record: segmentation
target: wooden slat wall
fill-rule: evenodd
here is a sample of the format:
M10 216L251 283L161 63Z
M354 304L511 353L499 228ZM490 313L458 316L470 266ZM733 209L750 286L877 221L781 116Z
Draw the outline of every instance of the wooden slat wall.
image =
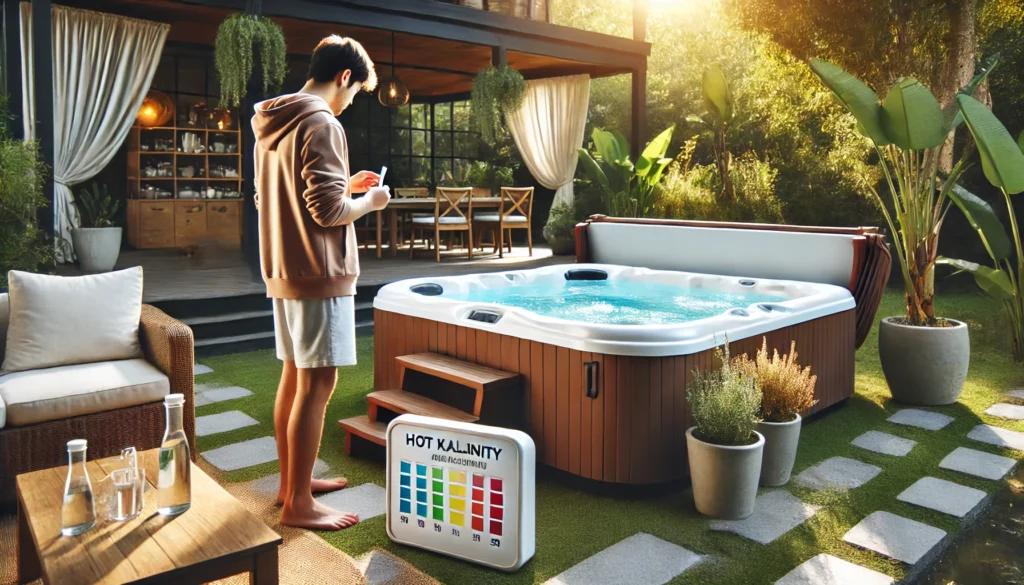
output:
M688 474L684 431L693 424L685 393L695 371L718 367L713 349L690 355L653 358L609 355L575 350L465 327L375 310L375 389L391 389L399 387L395 357L428 350L522 375L521 407L525 430L535 439L538 462L587 478L614 483L647 484L679 480ZM788 353L790 340L796 340L800 364L810 366L818 379L816 387L817 405L804 415L811 415L853 395L856 314L851 310L766 333L769 348ZM596 399L586 399L584 363L598 362L599 393ZM762 344L762 335L730 342L731 355L753 355Z

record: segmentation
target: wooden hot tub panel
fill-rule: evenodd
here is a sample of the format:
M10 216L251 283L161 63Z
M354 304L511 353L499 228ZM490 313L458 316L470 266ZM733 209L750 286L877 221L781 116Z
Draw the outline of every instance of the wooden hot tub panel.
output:
M694 371L716 367L713 349L689 355L661 357L629 357L586 352L455 325L383 311L375 309L375 389L380 390L398 388L396 357L421 352L433 352L522 375L521 424L536 442L538 462L593 480L629 484L652 484L682 479L688 475L684 432L692 423L685 392ZM848 398L853 393L856 322L854 309L766 333L769 347L785 353L795 339L801 365L809 366L818 378L816 389L817 404L808 415ZM753 354L761 345L761 335L729 343L732 355ZM587 395L588 364L593 380L589 388L593 398Z

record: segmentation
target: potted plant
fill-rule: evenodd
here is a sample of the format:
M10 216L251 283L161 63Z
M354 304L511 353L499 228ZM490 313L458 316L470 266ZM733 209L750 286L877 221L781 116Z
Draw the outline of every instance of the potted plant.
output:
M727 340L724 348L715 351L722 363L720 369L703 372L694 371L694 382L686 391L694 425L686 432L689 467L695 504L699 512L710 517L722 519L742 519L753 513L760 473L765 439L756 429L762 397L755 378L730 364Z
M963 119L955 104L944 112L931 92L912 77L897 80L882 102L871 88L839 67L825 61L812 59L811 68L857 120L859 132L873 143L885 178L885 188L891 200L893 213L873 185L866 185L876 198L891 231L903 278L907 309L905 315L883 318L879 330L879 353L883 372L893 398L904 403L920 405L942 405L957 402L969 367L970 347L967 324L948 318L936 318L934 311L934 272L937 259L939 233L949 204L947 198L965 168L965 158L961 158L948 173L940 173L938 160L946 138ZM991 62L959 93L970 96L991 70Z
M286 41L281 27L267 17L249 14L236 13L229 16L219 25L215 42L215 62L220 80L222 105L238 106L246 94L257 56L262 70L262 89L264 94L281 86L288 71Z
M543 229L543 235L554 255L570 255L575 253L575 227L577 223L573 209L564 203L557 203L552 207L549 220Z
M70 229L72 241L81 269L86 272L106 272L113 269L117 260L121 244L122 228L114 225L115 216L119 207L119 202L110 198L106 185L101 186L93 181L92 190L84 189L78 194L75 203L80 219L80 227Z
M801 412L810 408L817 402L814 398L816 376L810 374L810 367L801 369L797 362L796 342L792 341L789 353L781 357L777 348L769 359L766 337L754 360L742 356L738 359L736 367L748 375L754 377L762 393L761 412L762 421L758 423L757 430L766 438L759 481L762 486L783 486L789 481L795 461L802 423Z

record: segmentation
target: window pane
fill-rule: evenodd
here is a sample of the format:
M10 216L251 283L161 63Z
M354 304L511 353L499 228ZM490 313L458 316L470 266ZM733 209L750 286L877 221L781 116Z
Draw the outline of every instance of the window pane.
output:
M464 102L456 102L453 106L453 119L454 129L456 130L469 131L469 101Z
M371 125L381 127L387 127L391 125L391 109L377 104L369 104L370 114L370 119Z
M353 127L345 126L346 136L350 153L365 153L369 151L368 136L368 129L361 127Z
M478 139L476 134L465 132L456 132L454 135L455 144L454 155L460 157L472 158L477 156L477 145Z
M444 158L446 159L434 158L434 183L441 185L451 185L451 180L450 176L451 170L451 159Z
M347 130L349 126L365 127L368 125L369 109L371 105L369 99L360 97L355 100L342 114L340 120Z
M428 127L427 122L429 107L424 104L412 104L411 107L412 123L412 127L425 129Z
M410 150L410 130L403 128L393 128L391 131L391 141L390 150L392 154L401 155L408 155Z
M176 93L175 82L175 73L176 61L175 57L168 55L163 55L160 60L151 85L152 89L160 90L166 93Z
M410 117L411 107L409 103L394 110L393 123L394 126L402 127L406 128L410 126Z
M188 93L202 95L206 95L206 83L207 61L201 58L187 57L178 57L178 91L181 93Z
M434 132L434 154L438 156L452 156L452 135L448 132Z
M386 157L389 155L388 140L388 130L381 128L375 128L370 130L370 152L373 157L382 156Z
M369 158L366 154L354 153L350 153L350 173L354 173L366 169L370 169L372 165L369 164ZM387 182L386 177L384 182Z
M385 152L377 154L377 152L370 157L370 163L367 168L376 172L378 172L382 166L392 166L391 157ZM395 184L388 180L392 173L389 170L388 175L385 179L385 183L390 184Z
M430 150L429 133L422 130L412 130L412 155L429 156L430 154Z
M434 105L434 123L433 125L435 130L449 130L451 127L451 103L439 104Z
M431 179L430 173L431 171L430 158L412 158L412 184L415 186L423 186L428 185Z

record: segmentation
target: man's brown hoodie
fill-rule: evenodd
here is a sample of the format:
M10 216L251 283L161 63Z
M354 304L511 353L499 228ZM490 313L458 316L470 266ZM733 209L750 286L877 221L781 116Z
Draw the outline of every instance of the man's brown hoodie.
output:
M325 298L354 295L359 266L356 235L350 224L370 210L368 198L351 199L347 144L343 129L323 99L309 94L290 94L256 104L252 125L257 141L255 150L256 200L259 216L259 238L261 266L269 297L286 299Z

